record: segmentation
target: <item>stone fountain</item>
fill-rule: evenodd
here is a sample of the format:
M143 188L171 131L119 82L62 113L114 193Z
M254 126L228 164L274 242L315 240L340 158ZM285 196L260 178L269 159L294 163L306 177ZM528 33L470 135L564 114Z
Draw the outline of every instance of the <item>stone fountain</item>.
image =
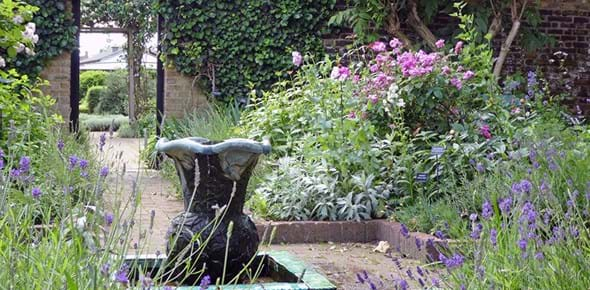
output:
M205 272L214 281L223 274L227 248L227 264L224 277L234 277L256 254L259 243L259 237L255 226L251 219L243 213L247 184L260 155L269 153L271 149L269 141L258 142L244 139L230 139L223 142L213 142L203 138L187 138L171 141L162 138L156 145L156 149L173 160L179 177L181 181L185 212L173 219L167 248L169 263L175 265L174 276L184 277L187 284L195 284L199 275L185 275L187 262L193 265L192 272L205 268ZM231 237L228 242L228 230L231 224Z

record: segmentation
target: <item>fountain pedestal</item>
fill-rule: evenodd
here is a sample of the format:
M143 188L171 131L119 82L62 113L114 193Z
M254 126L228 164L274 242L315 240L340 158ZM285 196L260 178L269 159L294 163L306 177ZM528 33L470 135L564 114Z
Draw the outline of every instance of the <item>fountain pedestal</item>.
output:
M213 281L222 277L225 269L225 280L227 281L234 277L255 255L259 244L259 238L254 224L249 217L243 214L243 209L248 182L260 154L268 154L271 148L267 139L262 143L244 139L230 139L223 142L213 142L203 138L186 138L172 141L164 139L159 140L156 146L157 151L164 153L173 160L182 185L185 212L173 219L169 232L167 252L171 277L190 285L198 284L197 280L201 275L202 269Z

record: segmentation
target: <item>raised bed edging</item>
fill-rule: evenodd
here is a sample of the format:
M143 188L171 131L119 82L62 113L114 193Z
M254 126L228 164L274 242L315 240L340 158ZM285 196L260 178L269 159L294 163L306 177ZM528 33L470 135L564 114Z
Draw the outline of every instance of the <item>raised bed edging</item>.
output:
M319 243L326 242L345 243L349 242L356 243L363 243L379 241L387 241L393 250L401 253L410 258L429 262L438 260L439 254L438 247L446 242L428 234L417 232L411 232L408 237L403 237L401 233L401 223L384 220L370 220L361 222L349 221L274 221L266 223L256 223L257 229L261 238L267 229L269 235L272 228L276 228L274 239L270 242L274 244L309 243Z

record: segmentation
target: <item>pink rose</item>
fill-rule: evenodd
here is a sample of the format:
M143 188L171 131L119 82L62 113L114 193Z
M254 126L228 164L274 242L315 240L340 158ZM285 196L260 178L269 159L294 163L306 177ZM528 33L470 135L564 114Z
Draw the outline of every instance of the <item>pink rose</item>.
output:
M454 53L456 54L460 54L462 52L463 46L464 43L462 41L458 41L460 42L457 42L454 49Z
M464 80L468 80L472 78L475 74L473 71L467 70L469 71L467 71L463 74L463 78Z
M443 39L439 39L435 44L438 49L439 47L439 49L444 47L445 45L445 40Z
M301 66L302 62L302 54L297 51L293 51L292 54L292 63L297 67Z

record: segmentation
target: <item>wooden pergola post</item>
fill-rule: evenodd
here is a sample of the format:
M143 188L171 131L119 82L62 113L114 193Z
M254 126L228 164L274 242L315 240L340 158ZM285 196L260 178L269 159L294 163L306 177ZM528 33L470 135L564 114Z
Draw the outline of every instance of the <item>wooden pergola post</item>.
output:
M134 74L135 70L134 53L133 48L134 36L131 30L127 31L128 44L127 51L128 57L127 55L128 63L128 72L129 88L128 92L129 112L129 118L131 123L135 123L136 120L135 115L136 107L135 84L135 78Z

